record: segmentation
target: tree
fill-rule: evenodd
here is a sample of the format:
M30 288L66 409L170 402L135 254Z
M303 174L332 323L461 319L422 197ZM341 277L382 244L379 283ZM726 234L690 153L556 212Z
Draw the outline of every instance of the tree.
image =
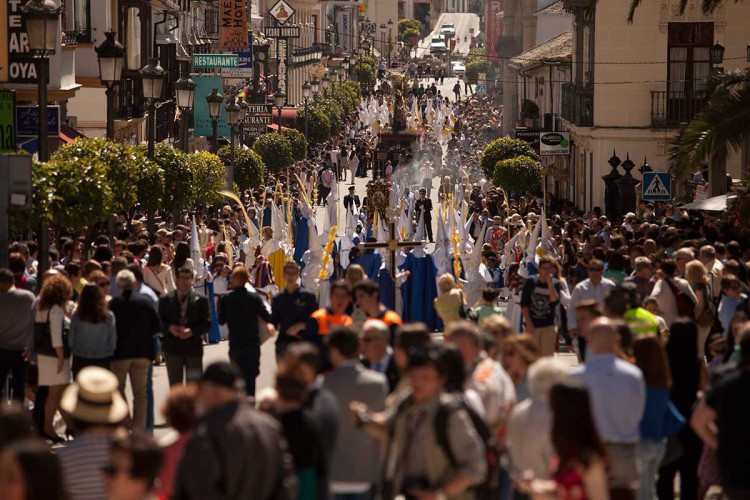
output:
M465 76L467 80L473 83L477 82L479 72L480 73L485 73L488 79L494 77L492 65L490 63L487 58L486 49L482 48L475 48L470 50L466 60L465 71Z
M123 144L99 138L80 138L57 149L53 155L53 162L57 164L82 159L86 159L100 163L106 175L111 195L105 206L111 215L124 212L132 208L137 202L137 194L132 186L138 181L139 169L136 149Z
M295 161L305 160L307 157L307 142L303 133L296 129L282 129L282 135L287 138L291 146L292 156Z
M234 180L239 191L244 191L250 188L255 188L259 186L263 183L265 174L265 166L261 157L254 151L248 148L236 148L235 153L235 163ZM218 155L226 167L230 162L230 145L225 145L219 149Z
M355 65L355 72L358 82L365 84L371 84L375 79L377 72L377 61L372 57L365 55L358 59Z
M42 163L36 162L32 162L32 192L31 209L28 211L15 211L9 213L11 226L15 229L19 229L32 226L44 221L50 222L53 220L52 205L57 195L55 189L55 178L56 168L54 164L48 162Z
M139 172L136 184L136 190L138 202L142 208L151 214L162 208L165 196L165 173L161 166L156 162L149 159L138 150L138 154Z
M484 149L481 160L481 165L483 169L485 176L489 179L493 177L497 163L502 160L511 159L520 156L526 156L538 161L538 155L525 141L503 137L493 141Z
M404 34L410 30L414 30L417 32L417 36L421 36L422 27L422 23L417 19L404 19L399 19L398 28L398 34L400 40L406 42L409 40L404 38Z
M297 114L295 122L295 128L299 130L305 130L305 116L308 120L307 127L308 135L307 139L310 144L319 144L327 141L330 137L330 120L320 109L313 105L310 105L306 108L302 108Z
M200 151L187 155L188 161L192 176L191 205L209 205L219 202L224 198L218 192L226 188L226 168L220 158L215 154L205 151Z
M714 77L709 88L709 99L704 109L694 117L682 134L675 138L670 149L669 169L676 173L686 173L698 168L703 161L719 157L727 158L732 151L739 151L750 132L750 70L739 70Z
M343 108L336 100L330 97L319 98L319 99L315 106L322 111L324 115L328 117L330 124L330 131L331 135L338 134L342 129L345 117Z
M335 101L342 107L344 115L348 116L358 108L359 102L359 94L355 94L351 86L347 86L343 84L339 83L335 87L332 93L333 99ZM350 82L355 84L357 82Z
M187 154L179 150L165 144L157 144L155 149L154 160L162 169L164 173L164 181L165 191L162 204L164 209L174 212L178 212L190 204L193 177Z
M253 150L260 155L267 169L272 172L277 173L283 171L291 165L293 161L291 144L282 134L275 133L266 133L259 136L253 145Z
M542 186L543 172L541 164L534 158L527 156L519 156L514 158L502 160L497 162L493 178L493 183L509 192L523 193L536 191Z

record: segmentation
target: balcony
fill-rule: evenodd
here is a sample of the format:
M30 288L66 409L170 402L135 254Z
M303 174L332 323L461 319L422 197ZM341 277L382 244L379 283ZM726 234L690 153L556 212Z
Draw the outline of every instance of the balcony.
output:
M561 115L566 120L575 125L585 127L593 127L593 106L594 102L593 87L594 86L568 83L562 85Z
M700 93L677 91L651 91L651 128L679 128L682 124L690 122L696 114L703 110L708 99L704 93Z
M175 104L173 100L160 103L156 108L155 117L155 138L157 142L163 141L170 137L174 137L176 124L175 119Z

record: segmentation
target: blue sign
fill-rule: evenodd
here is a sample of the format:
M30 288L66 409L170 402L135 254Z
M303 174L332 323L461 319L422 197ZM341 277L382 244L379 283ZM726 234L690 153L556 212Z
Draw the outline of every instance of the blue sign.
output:
M16 130L17 136L38 136L39 130L39 108L36 106L16 106ZM50 137L59 135L60 129L60 107L56 105L47 107L47 132Z
M649 172L643 173L642 188L642 199L646 201L669 201L671 198L671 178L669 173L661 172Z
M213 88L217 88L221 94L224 94L221 77L217 76L193 76L192 78L196 85L196 90L194 100L194 136L212 136L212 120L208 112L208 105L205 97L211 93ZM229 136L230 132L225 109L225 102L220 107L221 110L217 125L217 132L218 136L223 137Z

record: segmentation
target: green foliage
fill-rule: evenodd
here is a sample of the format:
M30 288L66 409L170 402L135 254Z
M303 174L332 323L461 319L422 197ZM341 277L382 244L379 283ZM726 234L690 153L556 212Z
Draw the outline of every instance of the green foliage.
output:
M54 190L54 197L49 200L49 210L52 220L56 220L59 224L79 229L109 217L113 214L114 195L108 179L108 166L87 149L92 143L79 140L58 149L53 155L49 164L48 175L52 176L51 183ZM79 155L74 154L78 143Z
M115 142L99 138L80 138L72 143L64 145L56 150L52 158L53 163L59 163L85 159L100 163L105 173L111 194L111 198L107 200L106 207L110 214L121 213L133 207L137 203L136 192L132 188L138 178L139 173L138 156L134 148Z
M496 166L493 178L493 183L509 192L523 193L536 191L542 186L543 172L541 164L534 158L527 156L519 156L514 158L499 161Z
M224 164L218 156L207 151L200 151L187 155L189 165L192 176L191 205L209 205L220 201L224 198L218 192L226 188L226 170Z
M155 212L162 208L165 195L165 173L161 166L154 161L147 158L139 148L137 157L139 166L139 172L136 184L136 190L138 202L142 208L151 213Z
M355 73L359 82L366 84L371 84L375 80L377 72L377 61L372 57L365 55L360 57L355 65Z
M475 48L470 50L466 60L466 78L472 83L477 83L478 73L486 73L488 79L494 76L491 74L493 73L492 66L487 58L486 49L482 48Z
M332 94L333 96L333 100L337 102L342 108L344 115L347 116L357 109L359 102L359 94L355 94L354 88L338 82L335 87ZM356 85L356 82L350 82L353 83Z
M32 162L32 199L31 210L22 212L16 211L9 213L11 227L16 230L29 227L31 225L35 225L44 220L51 222L53 218L51 207L56 197L55 186L55 165L48 163L44 163Z
M292 156L295 161L305 160L307 156L307 142L305 138L304 133L296 129L282 129L282 135L289 140L292 152Z
M539 116L539 108L537 104L532 100L524 99L522 103L521 109L522 115L523 113L524 118L531 119L537 119Z
M292 148L288 139L282 135L274 132L275 133L266 133L259 136L253 145L253 150L260 155L265 165L268 170L275 173L283 171L291 165L293 161L292 154Z
M422 36L420 30L411 27L406 29L403 33L399 35L399 40L405 44L409 45L411 41L414 37L418 39Z
M305 131L305 117L307 114L308 122L307 126L308 134L308 141L312 144L319 144L327 141L330 137L330 120L322 110L311 104L305 109L304 107L298 111L295 123L295 128L302 131Z
M403 33L409 30L416 30L420 33L422 28L422 23L417 19L410 19L404 18L399 20L398 25L398 33L400 38Z
M165 191L162 204L162 208L169 210L171 212L177 212L190 204L191 198L191 185L193 180L191 168L188 162L188 155L180 150L173 148L165 144L157 144L155 148L154 160L162 169L164 173L164 181Z
M343 126L345 117L343 108L339 102L330 97L319 98L319 99L315 106L322 111L324 115L328 117L330 124L330 134L333 135L338 134L341 130Z
M249 188L253 188L257 187L263 183L265 172L265 166L262 159L256 152L251 149L242 147L235 147L235 164L234 179L236 187L235 191L243 191ZM231 152L229 144L219 148L218 155L225 166L229 165L231 160Z
M487 179L493 178L496 166L499 161L510 159L520 156L526 156L538 161L538 156L534 150L524 141L517 139L502 137L493 141L484 149L481 160L481 165Z

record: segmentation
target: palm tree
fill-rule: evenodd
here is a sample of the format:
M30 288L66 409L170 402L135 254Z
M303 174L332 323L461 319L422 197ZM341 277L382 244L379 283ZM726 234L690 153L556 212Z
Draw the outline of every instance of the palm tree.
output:
M704 109L694 117L685 130L673 140L670 150L670 170L676 173L681 173L693 169L708 159L726 159L731 151L737 152L750 134L750 70L737 70L730 73L722 73L712 78L708 93L709 99Z

